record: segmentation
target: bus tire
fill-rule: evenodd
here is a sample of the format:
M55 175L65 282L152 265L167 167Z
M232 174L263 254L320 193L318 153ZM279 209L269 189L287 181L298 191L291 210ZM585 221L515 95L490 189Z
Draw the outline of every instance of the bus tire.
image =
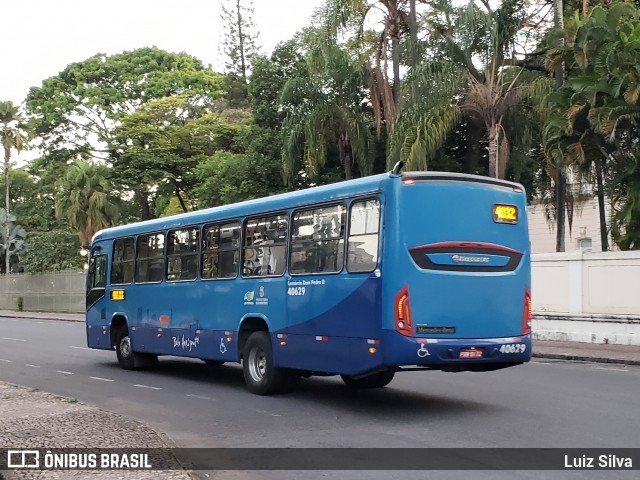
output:
M131 348L131 343L127 326L123 325L118 330L115 337L115 346L118 363L121 368L127 370L135 370L135 361L134 354Z
M243 353L243 371L246 384L249 391L258 395L267 395L282 392L286 381L287 373L284 369L276 368L273 363L273 356L271 340L269 333L264 331L256 331L251 334L247 340Z
M214 367L220 366L224 364L225 363L224 361L216 360L205 359L201 359L207 366Z
M356 389L382 388L390 383L394 377L396 371L390 370L385 370L365 377L357 378L347 375L341 375L341 378L348 387Z

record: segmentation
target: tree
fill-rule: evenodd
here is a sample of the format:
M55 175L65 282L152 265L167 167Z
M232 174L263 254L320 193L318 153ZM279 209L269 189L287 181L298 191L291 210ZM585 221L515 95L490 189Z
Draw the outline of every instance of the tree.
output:
M27 140L26 128L22 123L24 119L20 114L19 108L14 106L11 101L0 102L0 139L4 152L4 175L5 197L5 216L9 217L10 213L10 182L11 150L15 149L19 152L26 146ZM10 272L10 252L5 245L6 260L5 267L5 272ZM7 229L4 233L6 241L10 236L9 221L7 221L5 227Z
M448 134L463 117L474 127L484 129L488 135L489 176L505 178L512 148L503 123L523 101L522 86L524 66L513 66L518 63L511 55L516 48L516 39L527 20L527 13L521 0L506 0L495 11L484 1L482 9L472 2L461 8L453 7L447 2L434 3L434 13L425 19L431 29L430 38L423 60L410 71L404 85L403 103L391 138L389 160L390 164L401 158L411 168L424 169L442 145Z
M59 190L56 196L55 208L57 217L66 220L71 227L76 230L82 246L90 245L93 235L100 230L115 225L119 215L116 199L110 196L109 173L107 167L82 161L78 161L69 168L65 176L61 181Z
M252 20L254 11L252 0L223 0L221 18L224 27L225 37L222 44L222 50L227 58L226 69L231 75L242 79L245 85L245 97L246 95L246 85L250 70L253 57L257 54L258 48L256 44L258 37Z
M24 240L26 236L26 232L23 227L14 223L16 219L15 215L10 214L4 209L0 208L0 244L2 248L1 252L6 260L4 263L5 267L4 273L7 274L11 272L10 263L12 257L24 247Z
M197 180L194 174L197 166L208 157L219 151L241 152L245 148L239 144L239 137L248 130L251 119L250 113L232 108L214 112L212 106L192 104L186 96L174 96L143 105L133 114L123 118L122 123L114 132L114 150L112 154L115 177L129 188L144 189L149 192L157 188L157 194L176 198L184 212L194 209L197 203L194 190Z
M411 40L408 44L410 63L417 59L417 26L415 0L327 0L319 15L319 20L323 25L328 36L327 41L332 44L336 41L338 33L343 33L355 27L362 41L371 46L370 51L374 61L367 60L361 65L357 65L357 69L364 68L367 75L371 103L375 114L378 132L384 117L387 131L391 132L397 113L397 107L400 97L401 75L401 40L409 32ZM365 28L381 11L382 18L379 22L383 27L373 33ZM391 58L391 70L389 66L389 58ZM390 69L393 77L388 76Z
M20 266L28 273L38 273L65 270L81 270L85 260L78 254L81 246L78 236L72 232L61 230L50 230L52 231L35 232L29 233L28 237L25 243L25 247L20 253Z
M327 145L333 143L337 146L339 162L344 172L344 179L351 180L356 163L362 175L369 175L373 167L373 141L366 112L362 105L365 97L363 76L352 69L348 52L336 44L323 46L322 50L314 47L317 32L308 31L309 57L307 61L309 76L290 78L282 89L281 105L286 114L283 124L284 143L283 148L283 159L286 179L289 184L293 183L302 167L312 179L316 180L327 159Z
M70 64L58 75L45 80L40 88L31 88L27 98L27 109L32 117L36 135L42 139L41 147L44 151L45 165L53 164L60 170L76 160L109 161L113 148L114 132L126 116L131 115L142 105L177 95L184 95L194 105L212 103L223 96L223 77L204 67L201 61L185 53L175 54L155 48L144 48L111 56L99 54L81 62ZM134 196L140 207L142 219L150 218L149 196L151 192L143 185L134 189Z

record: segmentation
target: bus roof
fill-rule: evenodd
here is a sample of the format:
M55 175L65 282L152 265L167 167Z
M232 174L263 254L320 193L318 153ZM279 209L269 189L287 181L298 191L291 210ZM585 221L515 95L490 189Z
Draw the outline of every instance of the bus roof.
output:
M105 229L98 232L94 235L93 242L121 237L132 236L149 232L161 231L209 222L215 222L263 213L282 211L292 208L319 203L329 202L348 197L364 195L381 191L385 180L392 178L404 178L409 177L419 180L476 182L502 187L523 188L519 184L509 181L474 175L445 172L420 172L404 172L400 175L386 173L290 192L275 195L223 206L216 207Z
M213 222L263 213L282 211L295 207L325 202L358 195L363 195L379 191L384 180L389 178L389 173L372 176L289 192L228 205L195 211L101 230L94 235L93 242L149 232L160 231L208 222Z

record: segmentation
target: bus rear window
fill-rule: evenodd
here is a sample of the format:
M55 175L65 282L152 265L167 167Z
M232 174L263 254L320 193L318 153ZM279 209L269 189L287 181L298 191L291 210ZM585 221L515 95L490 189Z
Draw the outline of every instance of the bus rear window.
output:
M380 222L380 205L378 199L370 199L366 200L354 202L351 206L349 235L348 242L348 249L347 268L349 272L354 273L372 272L376 267L378 260L379 226Z

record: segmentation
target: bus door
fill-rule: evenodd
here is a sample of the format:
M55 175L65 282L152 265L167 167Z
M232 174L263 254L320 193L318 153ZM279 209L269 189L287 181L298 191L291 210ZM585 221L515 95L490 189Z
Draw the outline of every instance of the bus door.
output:
M108 334L103 334L103 328L107 327L106 314L106 291L108 256L105 254L101 254L99 250L93 250L90 258L86 281L86 324L88 345L93 348L103 348L108 349L110 346L110 339Z

